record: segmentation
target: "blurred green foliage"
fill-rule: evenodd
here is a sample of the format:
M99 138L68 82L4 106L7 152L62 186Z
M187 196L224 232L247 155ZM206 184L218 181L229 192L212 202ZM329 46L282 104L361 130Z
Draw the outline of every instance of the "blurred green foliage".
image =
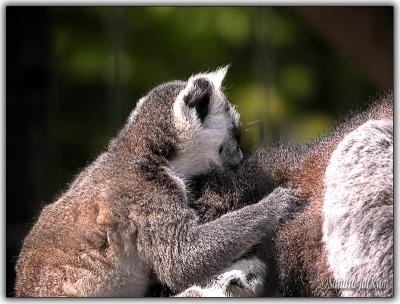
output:
M372 84L344 58L301 20L290 8L282 7L53 7L50 14L51 34L52 90L52 115L57 121L51 131L56 149L75 153L77 158L73 160L69 157L54 159L53 164L71 161L71 168L78 163L83 166L89 154L92 158L105 148L109 139L115 136L139 98L156 85L174 79L185 79L193 73L210 70L230 63L231 67L225 82L225 93L241 112L244 150L249 151L260 145L281 139L308 141L318 136L329 128L335 118L376 93L377 88Z

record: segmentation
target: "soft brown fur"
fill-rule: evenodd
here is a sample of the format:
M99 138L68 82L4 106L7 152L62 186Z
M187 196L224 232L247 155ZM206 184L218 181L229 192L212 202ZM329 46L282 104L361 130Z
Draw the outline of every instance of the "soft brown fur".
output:
M315 296L320 297L337 296L336 290L327 290L323 288L322 279L332 277L328 268L322 238L322 207L324 195L324 174L332 153L344 136L368 120L384 119L393 120L393 96L389 95L378 104L367 111L353 117L339 127L328 136L322 139L308 149L302 165L298 167L288 176L288 180L301 196L309 198L309 205L291 220L287 222L277 234L276 241L278 264L280 275L280 291L287 296Z

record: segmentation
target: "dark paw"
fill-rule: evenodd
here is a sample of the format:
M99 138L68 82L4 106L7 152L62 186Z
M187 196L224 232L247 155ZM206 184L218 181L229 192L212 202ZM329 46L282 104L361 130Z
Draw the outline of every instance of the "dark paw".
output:
M293 215L303 210L308 201L307 199L297 196L295 190L291 188L286 188L278 187L267 197L263 200L268 200L274 204L270 210L275 214L279 224L285 223L289 219L293 217Z

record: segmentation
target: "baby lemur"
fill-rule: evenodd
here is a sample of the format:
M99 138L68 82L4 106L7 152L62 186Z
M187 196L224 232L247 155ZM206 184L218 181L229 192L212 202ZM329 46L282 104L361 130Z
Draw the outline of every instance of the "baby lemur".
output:
M279 187L265 200L204 223L188 204L188 183L192 177L239 163L242 157L236 137L240 117L221 91L221 84L226 72L226 68L210 73L198 74L185 81L173 81L158 86L141 99L117 137L110 142L108 149L78 175L67 191L53 203L45 207L25 239L17 262L15 291L17 296L143 296L151 281L150 272L177 293L194 284L200 284L230 265L276 226L297 199L291 192Z

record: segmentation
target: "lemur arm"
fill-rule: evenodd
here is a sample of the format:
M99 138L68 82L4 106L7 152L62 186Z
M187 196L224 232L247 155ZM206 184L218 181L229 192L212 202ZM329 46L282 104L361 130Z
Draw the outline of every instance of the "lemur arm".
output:
M168 203L174 205L171 212L148 217L139 229L138 242L139 251L151 265L160 280L176 291L180 291L192 285L204 282L214 275L230 265L233 261L241 256L251 247L255 244L268 232L268 228L274 229L278 224L280 219L297 200L291 191L278 187L274 192L260 202L229 213L207 223L200 224L197 216L192 209L183 207L181 202ZM169 202L160 202L164 204Z

